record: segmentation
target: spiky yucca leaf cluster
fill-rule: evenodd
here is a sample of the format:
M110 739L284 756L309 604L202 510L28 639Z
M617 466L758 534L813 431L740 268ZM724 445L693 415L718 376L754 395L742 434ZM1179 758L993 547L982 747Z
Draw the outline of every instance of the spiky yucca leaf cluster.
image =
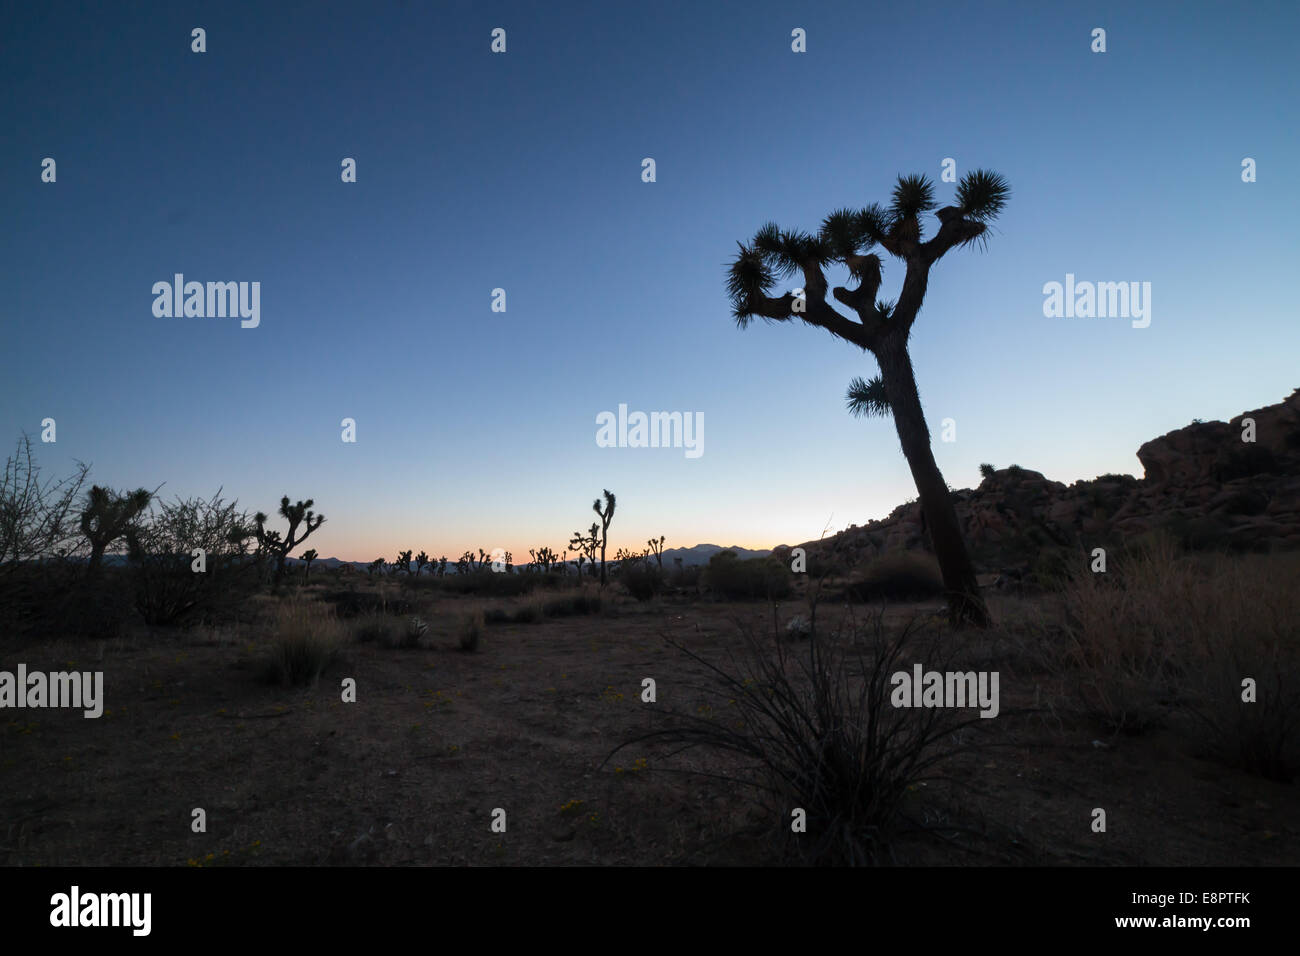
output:
M918 218L921 213L935 209L937 205L933 197L933 184L929 177L922 174L899 177L892 192L890 212L891 218L895 224L903 220Z
M967 174L959 185L957 191L958 207L965 218L981 222L988 222L997 217L1003 209L1010 194L1009 183L1000 175L988 170L979 169Z
M891 413L891 409L881 376L877 375L868 380L856 376L851 382L847 390L846 399L848 409L855 417L886 417Z

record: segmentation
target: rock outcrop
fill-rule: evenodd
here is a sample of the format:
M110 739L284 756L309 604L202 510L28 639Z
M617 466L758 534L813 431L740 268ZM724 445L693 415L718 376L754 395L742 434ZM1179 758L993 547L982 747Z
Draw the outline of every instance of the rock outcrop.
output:
M1228 422L1197 422L1144 443L1136 452L1145 472L1143 480L1127 475L1107 475L1065 486L1034 471L1013 466L988 474L977 488L953 491L954 504L974 560L983 572L1038 563L1045 551L1118 546L1138 535L1162 529L1190 548L1224 548L1236 550L1287 550L1300 547L1300 392L1300 388L1279 404L1243 413ZM842 566L855 566L887 552L929 548L917 502L898 506L888 517L803 545L810 556L830 557Z

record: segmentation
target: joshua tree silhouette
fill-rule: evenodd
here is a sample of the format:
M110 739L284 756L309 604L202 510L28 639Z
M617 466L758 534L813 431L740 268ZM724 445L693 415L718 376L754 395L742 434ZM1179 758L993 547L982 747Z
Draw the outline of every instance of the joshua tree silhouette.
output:
M133 520L149 506L152 496L150 492L142 488L127 494L120 494L99 486L92 486L80 518L80 529L92 546L86 575L93 578L98 574L106 547L118 538L125 534Z
M557 564L560 560L557 554L547 546L536 549L529 549L531 560L530 565L532 570L536 571L540 569L541 573L549 573L553 565Z
M663 546L666 538L662 536L657 540L652 538L648 540L648 553L652 554L655 556L659 569L662 570L662 564Z
M736 321L744 329L755 316L776 322L799 318L873 354L881 374L869 381L855 379L849 386L848 405L853 413L891 415L915 482L932 544L943 575L952 622L986 626L990 623L947 485L934 459L907 345L910 331L924 300L931 267L952 248L985 241L988 224L997 218L1009 195L1009 186L999 174L979 169L964 176L956 191L956 204L935 211L941 227L933 238L923 242L919 215L936 207L932 182L922 174L898 178L888 209L876 203L860 210L840 209L825 217L818 234L782 230L772 222L762 227L747 246L743 243L729 270L728 288ZM882 279L881 257L867 251L877 245L907 266L899 299L894 304L876 299ZM828 284L823 270L830 263L843 263L857 284L852 290L841 286L831 290L835 299L855 312L855 322L826 302ZM776 298L769 294L780 277L789 277L801 272L803 288Z
M608 529L614 514L616 501L614 495L609 490L602 490L605 502L605 507L602 511L600 499L596 499L593 504L593 509L601 519L601 528L600 551L601 568L600 573L602 588L607 584L606 559L606 551L608 540Z
M282 497L278 513L289 522L288 534L283 539L277 531L268 531L264 526L269 517L264 513L258 512L254 518L256 525L256 536L261 549L276 560L275 585L279 586L283 579L286 557L324 522L324 515L316 516L311 509L315 501L310 499L291 505L288 495ZM301 537L296 537L300 526L304 529Z
M593 524L585 536L579 531L575 532L569 546L578 554L577 562L578 574L580 578L584 561L588 563L594 576L596 550L599 546L599 536L600 526L597 522Z

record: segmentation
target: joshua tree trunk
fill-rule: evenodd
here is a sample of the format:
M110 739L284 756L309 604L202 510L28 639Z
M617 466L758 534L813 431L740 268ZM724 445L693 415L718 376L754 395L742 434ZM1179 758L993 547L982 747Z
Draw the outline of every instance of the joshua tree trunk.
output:
M954 623L967 623L986 628L990 622L987 609L980 595L975 570L968 553L948 487L935 461L914 375L905 341L898 341L899 336L889 336L875 352L901 445L917 488L924 520L943 578Z

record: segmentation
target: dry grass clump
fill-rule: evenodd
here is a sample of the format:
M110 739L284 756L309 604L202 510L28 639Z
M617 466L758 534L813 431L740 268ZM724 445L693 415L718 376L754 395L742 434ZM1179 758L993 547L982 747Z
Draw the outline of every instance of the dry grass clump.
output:
M462 651L475 652L480 648L485 625L484 614L481 609L474 612L466 618L460 637L459 646Z
M1167 537L1157 536L1132 553L1117 555L1106 573L1093 573L1086 565L1074 571L1064 589L1064 636L1058 664L1072 682L1082 708L1113 732L1136 732L1166 721L1180 723L1207 752L1228 763L1274 779L1290 780L1300 768L1300 710L1294 706L1300 667L1300 554L1247 555L1185 554ZM1253 686L1254 702L1243 700Z
M271 683L283 685L300 685L312 683L337 660L346 630L328 606L314 602L293 599L279 603L273 619L274 635L269 644L267 657L263 664L263 677Z

